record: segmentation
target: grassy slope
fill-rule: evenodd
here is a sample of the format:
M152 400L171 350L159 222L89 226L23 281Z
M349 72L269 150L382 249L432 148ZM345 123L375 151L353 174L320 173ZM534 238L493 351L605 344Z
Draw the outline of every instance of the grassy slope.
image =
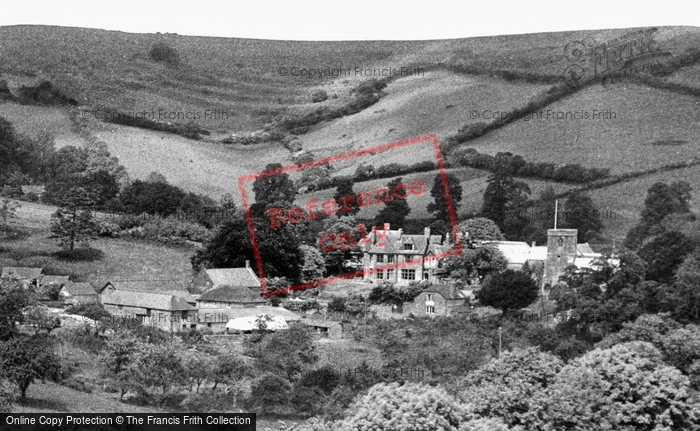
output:
M103 413L107 412L116 413L155 413L163 412L154 407L142 407L120 402L117 394L94 393L90 394L52 383L43 383L39 382L30 386L27 393L28 400L23 404L13 403L13 413Z
M531 160L556 163L578 163L584 166L608 168L614 173L642 170L657 166L684 161L700 153L700 124L697 120L700 110L696 97L630 84L606 86L595 85L547 107L553 112L569 112L584 111L592 115L593 110L610 110L616 113L615 119L582 120L570 119L541 119L521 120L473 141L466 142L463 146L476 148L482 152L493 154L502 151L509 151ZM672 146L652 144L661 139L670 139L686 141L683 145Z
M102 251L104 255L102 259L94 261L69 261L58 258L52 254L60 250L57 246L55 240L49 238L48 226L51 214L56 208L43 205L23 202L18 214L22 224L32 234L20 240L5 240L0 243L0 261L11 258L19 266L40 266L52 271L80 277L81 281L91 282L95 286L99 286L110 280L173 280L173 288L184 288L192 279L189 259L194 253L193 249L185 247L174 247L146 241L131 241L119 239L106 239L100 238L91 242L91 246Z

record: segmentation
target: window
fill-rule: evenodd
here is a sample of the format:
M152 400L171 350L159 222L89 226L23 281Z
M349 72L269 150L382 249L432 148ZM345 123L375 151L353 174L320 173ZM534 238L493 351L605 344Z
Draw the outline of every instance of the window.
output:
M376 273L376 278L379 279L384 279L384 272L385 271L381 270Z
M426 306L426 313L429 314L435 314L435 310L434 306Z
M390 280L394 278L394 269L388 269L387 272L387 279Z
M378 254L377 256L377 260L375 261L380 262L384 262L384 255L382 254Z
M415 280L415 270L413 269L401 269L401 278L404 280Z
M394 255L387 255L387 262L389 263L393 263L394 261Z
M433 301L433 294L427 294L427 300L425 301Z
M403 245L403 249L406 250L413 250L413 244L411 243L407 243Z

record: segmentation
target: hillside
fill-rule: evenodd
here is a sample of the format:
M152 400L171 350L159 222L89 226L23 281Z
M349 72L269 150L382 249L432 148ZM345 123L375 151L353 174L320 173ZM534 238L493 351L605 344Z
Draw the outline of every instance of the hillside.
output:
M136 34L88 29L41 26L0 27L0 77L15 96L22 87L48 80L63 94L77 101L78 107L32 105L0 100L0 115L11 121L20 132L33 136L43 132L54 135L57 147L83 144L86 134L105 142L133 178L144 178L152 171L162 172L169 182L190 191L217 197L230 192L238 202L237 178L261 170L270 162L293 163L293 151L278 141L249 145L218 143L223 137L258 130L278 115L300 116L318 109L337 109L351 101L353 89L368 76L328 76L312 78L280 74L280 68L298 69L421 67L421 74L390 77L379 101L358 113L313 125L297 137L301 147L317 158L433 133L443 142L467 124L494 121L484 117L486 112L509 112L541 98L560 83L568 63L563 49L571 42L591 38L599 42L614 40L637 29L613 29L430 41L362 42L298 42L181 36L173 34ZM690 62L667 76L655 77L654 85L642 80L605 86L594 84L543 107L554 112L614 111L616 117L597 120L518 120L460 145L491 154L508 150L533 162L578 163L586 167L609 168L614 174L645 170L686 160L698 154L698 117L700 113L698 64ZM228 114L222 118L195 121L212 134L199 141L164 132L106 123L95 117L106 109L180 113L219 110ZM677 179L682 170L657 174L596 191L600 206L625 213L625 222L607 230L610 235L620 238L628 224L633 224L650 182ZM659 47L678 59L700 43L700 29L689 27L660 27L653 37ZM435 159L432 153L423 150L387 153L362 159L376 167L389 163L411 163ZM480 208L486 172L465 180L462 216ZM172 47L180 59L175 63L156 62L148 54L156 42ZM333 165L333 175L353 174L361 160L350 160ZM411 216L423 217L428 199L421 197ZM330 98L313 104L310 95L322 88ZM534 195L549 183L529 179ZM626 189L625 199L608 199L618 187ZM559 193L569 186L553 184ZM75 117L85 127L80 133ZM695 189L694 202L700 198Z

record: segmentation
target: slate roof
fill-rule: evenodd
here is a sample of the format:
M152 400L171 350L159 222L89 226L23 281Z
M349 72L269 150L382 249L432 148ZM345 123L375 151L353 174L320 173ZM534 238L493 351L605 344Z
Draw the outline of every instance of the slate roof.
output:
M161 293L177 291L186 291L187 284L179 280L129 280L125 281L111 281L104 285L111 284L117 290L143 291L157 293Z
M463 299L464 297L461 292L456 288L452 289L450 286L444 285L431 285L422 292L429 293L437 293L441 295L447 299Z
M258 292L257 294L247 287L236 285L219 285L204 293L198 297L196 301L224 302L239 303L266 303L267 301Z
M214 286L221 285L229 285L260 288L261 286L260 280L254 272L252 268L248 267L241 267L237 268L229 268L207 269L203 269L211 280Z
M148 309L171 311L189 311L196 309L186 301L178 296L166 294L146 292L129 291L125 290L116 290L102 298L102 303L112 305L118 305Z
M0 278L21 279L41 279L43 270L42 268L26 267L4 267L0 276Z
M90 283L75 283L69 282L64 286L62 290L69 294L70 296L99 295L95 290Z

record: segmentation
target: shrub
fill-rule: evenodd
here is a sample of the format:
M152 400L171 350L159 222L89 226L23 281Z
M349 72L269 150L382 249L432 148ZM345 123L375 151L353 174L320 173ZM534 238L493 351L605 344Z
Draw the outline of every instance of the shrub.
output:
M179 55L176 50L165 42L156 42L151 48L149 52L149 57L153 60L157 62L161 62L165 63L169 65L175 65L179 63Z
M313 92L311 96L311 100L313 103L317 103L322 102L328 99L328 95L326 91L321 89L318 90L314 92Z
M351 409L354 413L344 420L343 429L350 429L359 431L368 430L388 430L413 431L436 430L455 431L459 429L460 424L468 419L465 409L443 389L422 384L406 383L402 385L395 383L386 384L382 383L370 388L369 393L359 399Z

